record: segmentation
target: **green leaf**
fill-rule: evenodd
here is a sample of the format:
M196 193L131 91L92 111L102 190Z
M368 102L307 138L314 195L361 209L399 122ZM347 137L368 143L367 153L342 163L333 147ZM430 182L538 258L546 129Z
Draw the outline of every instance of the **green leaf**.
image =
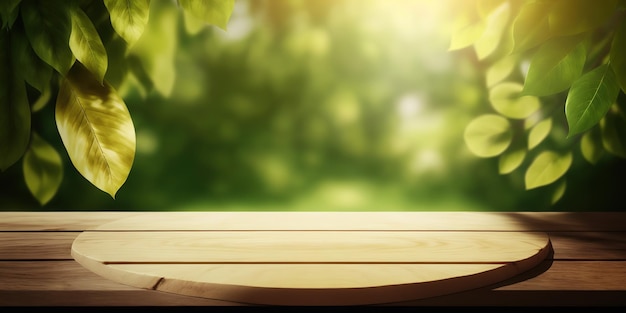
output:
M452 34L450 44L448 49L449 51L458 50L470 46L476 42L482 35L485 30L485 23L481 20L466 26L456 31Z
M525 181L526 189L528 190L551 184L557 180L565 174L569 168L572 162L572 155L570 151L564 154L559 154L552 151L542 151L533 161L528 168L525 175Z
M37 100L32 103L31 106L31 112L34 113L39 111L44 108L51 98L52 93L51 92L51 88L49 87L43 90L43 91L37 99Z
M615 102L619 92L619 87L612 69L608 64L604 64L585 74L574 82L568 93L565 108L566 116L569 128L568 137L572 136L585 131L597 124Z
M626 93L626 20L622 21L613 38L610 54L610 62L612 69L613 69L622 91L622 92Z
M486 19L486 27L482 34L474 44L474 47L478 58L483 59L492 54L498 47L505 27L509 20L511 14L510 10L510 6L508 2L504 2L490 12Z
M19 10L18 9L18 5L22 0L2 0L0 3L0 18L3 22L0 29L8 28L6 27L11 28L18 15Z
M16 25L11 31L12 52L12 56L17 68L19 68L22 76L27 83L41 92L48 88L49 88L53 73L53 69L39 58L30 45L23 30L20 26Z
M498 166L499 174L508 174L512 172L519 167L522 163L526 156L527 152L524 146L520 144L516 145L517 146L512 146L508 149L499 157L499 161Z
M224 30L228 29L226 28L234 7L234 0L178 0L178 2L185 12L200 20L212 25L215 25Z
M491 88L489 95L489 99L493 108L499 113L507 117L514 119L523 119L528 117L538 110L541 104L538 98L534 96L519 96L524 86L520 84L512 82L503 82Z
M81 64L77 62L62 82L57 99L55 115L58 130L64 145L74 166L88 181L114 198L116 193L126 180L133 163L136 143L134 127L130 114L124 102L108 83L100 84L95 76Z
M31 114L27 96L25 83L19 75L19 71L12 62L11 53L12 49L11 44L11 37L8 32L0 31L0 65L3 70L0 73L0 170L4 171L20 159L23 155L28 145L30 139L31 123Z
M128 73L128 64L127 54L128 46L124 39L118 36L114 36L110 41L105 44L107 55L107 64L113 64L116 66L109 66L105 75L105 79L114 89L118 90L126 78Z
M517 64L517 59L513 56L509 55L497 61L486 70L486 83L487 87L491 87L507 78L512 73L514 69Z
M556 36L565 36L583 33L594 29L609 21L611 17L615 12L617 1L613 0L592 1L586 0L555 0L554 6L550 12L549 17L550 32Z
M601 131L599 127L595 127L584 133L582 137L580 142L580 146L581 152L585 160L592 164L596 164L600 158L603 154L604 150L602 142L602 135Z
M610 111L601 121L600 124L602 136L602 144L605 150L614 155L622 158L626 158L626 120L619 114Z
M202 29L203 29L208 25L204 21L197 18L191 14L185 11L183 12L184 18L184 25L186 30L188 34L194 35L199 33Z
M551 199L551 204L553 205L557 203L563 196L566 190L567 185L566 182L567 181L562 181L557 187L554 191L552 196Z
M62 75L66 74L74 62L74 58L68 44L71 31L71 22L68 14L69 10L69 2L59 1L36 1L25 1L20 7L22 17L26 34L35 53L44 61L50 65L58 72Z
M514 52L522 52L535 47L549 39L551 36L549 22L549 13L551 10L554 3L553 1L534 1L532 2L527 2L522 8L513 22L513 28Z
M528 150L531 150L541 143L545 139L549 133L552 127L552 118L547 118L540 122L535 125L530 131L528 138Z
M464 139L467 146L471 152L480 157L491 157L499 155L507 149L512 140L512 132L510 123L506 118L493 114L485 114L474 119L468 124L464 132Z
M107 53L99 35L95 27L89 18L82 9L76 7L71 12L71 22L72 27L69 44L71 50L78 61L79 61L96 76L99 82L103 83L104 78L108 65Z
M137 56L141 62L156 91L167 98L171 93L174 86L176 74L175 61L175 54L178 38L178 24L179 10L174 3L167 1L156 1L151 5L150 12L150 20L147 25L146 32L136 43L132 48L130 52L131 56Z
M565 90L569 88L575 80L581 76L586 59L586 53L583 42L581 43L582 37L567 37L563 38L558 38L547 42L539 48L532 58L522 93L526 95L545 96L557 93Z
M149 18L150 0L134 0L130 1L126 0L104 0L104 4L109 12L111 23L116 32L130 45L133 45L142 35Z
M23 173L26 184L32 195L38 200L41 205L45 205L54 197L63 179L63 169L61 157L57 151L47 142L36 133L33 132L29 147L24 156L23 161Z

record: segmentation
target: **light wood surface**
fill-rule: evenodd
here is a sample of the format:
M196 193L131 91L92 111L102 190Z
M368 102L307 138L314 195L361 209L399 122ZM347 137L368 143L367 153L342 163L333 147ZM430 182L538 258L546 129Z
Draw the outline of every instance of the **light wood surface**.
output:
M521 274L487 286L466 291L414 300L386 303L381 305L427 306L626 306L626 213L615 212L337 212L297 212L302 214L276 212L266 215L254 211L255 218L278 218L279 222L302 219L309 215L339 214L348 219L351 213L354 219L381 218L387 215L406 222L404 229L412 229L411 225L431 225L431 230L497 231L508 230L544 232L549 235L554 253L538 265ZM181 216L195 214L190 212L0 212L0 306L209 306L242 305L241 303L139 288L119 283L94 273L77 263L70 254L70 248L74 239L85 230L94 230L104 224L124 218L145 215ZM222 219L225 230L238 230L242 224L227 225L239 214L249 214L254 212L213 212L215 221ZM485 223L465 222L471 216L485 217L476 219L491 222ZM441 225L426 223L427 220L437 220L436 216L440 217Z
M348 215L308 214L286 215L282 221L276 214L239 214L236 225L240 230L232 230L233 214L194 213L145 215L118 220L79 234L72 246L72 256L83 266L109 279L137 287L194 296L246 303L277 305L361 305L393 302L437 296L486 286L522 273L543 261L551 251L549 236L542 232L496 231L432 231L402 230L409 226L399 215L387 214ZM431 216L420 220L431 226L443 223L442 217ZM475 215L466 223L474 225L493 222L493 217L483 221Z

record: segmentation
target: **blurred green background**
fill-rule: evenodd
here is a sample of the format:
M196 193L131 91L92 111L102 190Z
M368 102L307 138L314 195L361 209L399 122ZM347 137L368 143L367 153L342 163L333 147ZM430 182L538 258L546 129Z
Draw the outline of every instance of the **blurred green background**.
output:
M135 124L138 150L130 175L114 199L87 182L72 166L55 129L53 105L48 105L33 122L42 135L62 153L65 172L58 194L42 208L26 189L20 166L13 166L0 175L0 209L7 211L169 211L184 210L249 211L256 210L291 211L621 211L623 192L619 180L626 175L625 161L607 157L594 166L587 163L576 150L572 167L566 176L567 190L560 202L550 204L554 186L525 191L522 170L506 175L498 174L497 159L481 159L471 154L463 142L463 131L468 122L481 113L491 112L482 71L471 51L448 52L450 26L446 18L450 12L444 1L362 1L340 0L286 1L237 0L227 31L208 26L196 34L188 34L181 16L176 21L175 86L169 97L146 91L131 81L122 92Z

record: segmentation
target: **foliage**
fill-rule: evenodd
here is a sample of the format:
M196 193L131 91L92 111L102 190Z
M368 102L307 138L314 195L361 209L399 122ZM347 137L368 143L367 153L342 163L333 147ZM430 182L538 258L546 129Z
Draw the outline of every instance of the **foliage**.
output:
M63 177L62 163L58 152L40 135L31 122L48 102L55 102L55 115L56 125L64 146L74 167L90 182L113 197L127 179L135 157L135 130L130 113L119 91L138 80L145 91L155 90L165 95L171 92L175 77L174 62L177 16L184 14L186 24L193 25L196 32L206 25L215 25L225 30L235 0L178 0L132 0L5 0L0 3L0 61L2 68L0 75L0 170L4 171L22 159L23 173L27 187L42 205L48 202L58 190Z
M624 95L626 89L626 2L621 0L588 1L584 0L477 0L463 2L455 16L457 24L449 46L450 50L471 51L484 72L492 110L468 124L465 133L465 141L472 152L481 157L499 157L499 174L509 174L516 170L525 172L525 188L529 190L553 184L559 185L554 189L553 201L558 201L565 189L565 175L570 169L575 152L579 149L583 158L593 165L604 155L626 158L626 111Z

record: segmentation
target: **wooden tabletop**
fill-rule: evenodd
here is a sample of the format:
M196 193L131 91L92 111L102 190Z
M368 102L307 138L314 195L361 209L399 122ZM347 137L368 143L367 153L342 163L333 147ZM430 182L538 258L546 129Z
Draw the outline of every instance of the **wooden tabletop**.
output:
M380 272L392 273L398 269L397 265L423 266L426 261L445 265L453 261L415 259L414 254L406 253L412 246L423 246L452 237L460 246L448 251L444 257L475 241L504 242L510 239L514 243L549 237L550 253L534 258L537 262L507 277L501 276L464 289L430 295L419 294L414 286L397 301L371 304L381 305L442 306L508 306L564 305L626 306L626 213L612 212L563 213L559 212L237 212L0 212L0 306L186 306L249 305L250 301L213 294L183 292L179 289L150 289L90 268L76 261L76 252L107 265L109 261L100 259L105 251L121 251L124 256L142 255L128 252L142 250L132 246L130 234L154 234L143 238L171 243L176 241L175 236L201 236L200 242L218 242L228 249L244 249L234 253L211 253L209 259L203 257L197 260L165 258L166 263L177 262L193 266L219 263L242 264L242 259L231 261L223 258L239 255L249 265L249 239L262 237L266 249L268 244L297 242L293 234L306 235L293 248L310 247L318 233L346 249L341 257L349 256L350 262L386 267ZM345 259L335 259L338 252L305 254L297 251L291 254L255 254L253 262L269 263L280 272L295 273L289 267L303 263L329 263L345 267ZM227 270L220 275L219 287L238 285L231 282L242 278ZM466 260L461 262L477 264L490 263L483 253L472 253L477 259L466 259L472 252L458 253ZM86 249L78 244L89 243L93 236L114 248ZM122 235L131 245L116 250L116 237ZM322 290L330 290L333 286L324 286L334 274L316 282ZM363 280L358 283L390 280L391 274ZM358 254L353 252L376 241L370 252ZM122 259L131 269L137 260ZM501 262L513 264L523 258L517 257ZM393 286L394 281L387 281L376 286ZM408 277L403 286L410 286L414 278ZM299 259L285 261L284 257L295 257ZM276 304L298 304L280 301ZM306 305L317 303L309 299ZM205 233L213 234L208 240ZM297 280L282 279L290 283Z

